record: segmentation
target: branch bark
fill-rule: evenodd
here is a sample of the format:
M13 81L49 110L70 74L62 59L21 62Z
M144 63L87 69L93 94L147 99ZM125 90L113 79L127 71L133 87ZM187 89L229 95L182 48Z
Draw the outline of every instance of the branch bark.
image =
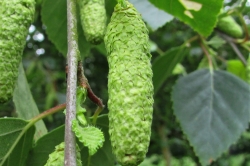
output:
M77 63L79 55L78 44L77 28L76 9L76 0L67 0L67 23L68 41L68 45L67 62L68 66L67 87L66 109L65 130L65 150L64 165L67 166L76 166L76 141L75 136L72 130L72 120L76 118L76 99L77 77Z
M228 36L224 34L220 33L219 33L221 37L227 41L234 51L244 65L245 66L247 66L247 64L246 60L236 45L233 41L233 39L232 39Z

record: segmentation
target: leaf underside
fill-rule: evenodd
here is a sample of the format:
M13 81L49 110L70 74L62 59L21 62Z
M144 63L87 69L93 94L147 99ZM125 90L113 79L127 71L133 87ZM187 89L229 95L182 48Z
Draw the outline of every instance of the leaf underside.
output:
M147 0L130 0L130 1L142 16L143 20L148 24L150 28L154 31L161 27L165 24L173 19L173 16L160 9L156 7Z
M14 91L13 98L13 99L18 117L23 119L28 120L36 116L40 113L35 102L31 93L30 88L25 75L25 72L21 63L19 67L19 72L17 84ZM36 140L42 136L43 135L47 133L47 129L42 119L35 124L36 128L36 131L34 139Z
M1 118L0 121L0 165L5 166L24 165L28 156L30 150L32 146L32 142L35 131L35 127L33 126L28 129L23 134L22 131L28 123L28 122L25 121L21 119L13 118Z
M236 76L224 71L210 71L207 69L202 69L194 72L185 77L179 79L173 90L172 96L174 112L180 122L181 125L184 132L187 136L191 144L194 148L196 154L199 158L202 165L206 165L210 162L218 158L223 152L227 150L232 143L236 142L244 130L248 127L250 103L250 86Z

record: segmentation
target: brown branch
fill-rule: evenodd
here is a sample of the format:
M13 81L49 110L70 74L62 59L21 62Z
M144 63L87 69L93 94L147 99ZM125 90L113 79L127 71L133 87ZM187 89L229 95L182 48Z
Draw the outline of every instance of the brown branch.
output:
M202 41L201 40L200 45L201 47L208 60L210 68L212 69L213 67L213 65L211 57L209 53L205 47Z
M87 95L90 100L96 104L97 104L98 107L95 112L93 116L93 123L95 126L96 122L98 116L105 106L103 105L102 100L95 95L90 86L87 79L84 74L84 70L82 65L82 61L78 61L77 77L78 79L78 85L86 89L87 89Z
M78 80L78 84L82 87L87 88L87 95L90 100L96 104L97 104L97 106L103 109L105 106L103 104L101 99L95 95L90 86L87 79L84 74L83 66L82 65L82 61L78 61L78 73L77 71L78 75L77 73L78 77L77 76Z
M33 122L35 123L41 119L47 117L49 115L53 114L66 108L66 103L64 103L59 105L58 105L45 111L38 115L32 118L31 121L35 121Z
M246 60L238 48L234 42L234 40L230 37L224 34L220 33L219 33L221 37L227 41L234 51L244 65L246 66L247 64Z
M166 162L166 166L171 166L171 160L172 156L168 146L168 142L167 137L165 134L165 130L166 130L165 126L163 125L158 124L157 128L158 130L158 134L159 134L162 147L161 148L163 156Z
M243 17L241 13L239 14L238 15L240 20L243 26L243 29L245 33L245 37L244 38L241 42L242 43L247 42L249 39L249 33L247 24L245 22Z

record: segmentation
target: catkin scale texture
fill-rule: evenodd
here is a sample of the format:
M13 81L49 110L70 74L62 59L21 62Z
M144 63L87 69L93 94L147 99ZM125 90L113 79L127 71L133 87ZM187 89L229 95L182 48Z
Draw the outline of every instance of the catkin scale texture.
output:
M48 159L45 165L43 166L63 166L64 164L64 156L65 142L63 142L61 143L55 147L55 150L50 154ZM81 158L80 149L78 145L76 143L76 162L77 166L81 166L82 165Z
M126 2L127 7L123 7L119 4L116 5L114 12L108 25L104 40L108 56L109 69L108 82L108 88L109 98L108 102L109 116L109 132L113 151L119 163L124 166L135 166L143 161L147 152L149 144L151 132L151 127L153 107L153 96L152 73L150 60L151 56L149 52L148 35L148 31L145 24L142 20L141 16L129 2Z
M11 98L14 90L18 74L18 67L21 61L22 57L22 53L25 45L26 39L28 32L28 28L33 20L35 9L35 0L1 0L0 5L0 103L5 102Z
M85 36L87 40L88 41L93 44L100 44L103 40L104 35L106 27L106 22L107 18L106 16L105 1L103 0L80 0L80 7L81 21Z

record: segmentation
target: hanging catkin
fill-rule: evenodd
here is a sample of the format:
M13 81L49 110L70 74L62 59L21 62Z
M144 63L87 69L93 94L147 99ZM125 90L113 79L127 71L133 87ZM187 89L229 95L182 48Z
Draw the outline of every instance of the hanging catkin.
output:
M18 74L18 67L21 61L22 57L23 50L26 42L26 37L28 33L28 29L33 20L35 9L35 0L1 0L0 3L0 103L6 102L8 100L12 97L16 82Z
M93 44L100 44L103 40L104 35L106 27L106 22L107 18L106 16L105 1L103 0L79 0L80 2L80 7L81 21L85 36L88 42L92 43Z
M151 56L149 50L149 41L148 30L140 15L134 7L127 0L124 5L119 3L115 7L114 12L108 25L106 34L104 40L108 56L109 69L108 82L108 90L109 98L108 102L109 116L109 132L113 151L119 163L124 166L136 166L143 161L147 152L149 144L151 132L151 127L153 107L153 96L152 73L150 60Z

